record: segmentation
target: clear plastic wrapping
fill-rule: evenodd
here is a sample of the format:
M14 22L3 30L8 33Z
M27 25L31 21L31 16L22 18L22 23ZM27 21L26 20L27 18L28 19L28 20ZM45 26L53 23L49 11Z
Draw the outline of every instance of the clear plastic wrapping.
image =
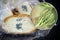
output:
M3 17L5 13L6 15L7 9L9 11L13 9L18 6L21 7L21 5L25 5L22 3L27 2L28 2L32 9L36 4L40 3L39 0L0 0L0 27L2 26L3 20L2 22L2 17ZM47 35L50 31L50 29L48 30L38 30L38 31L28 35L24 35L21 39L22 40L22 39L25 40L31 40L35 38L43 37ZM13 37L13 40L18 39L19 38L15 38L15 39ZM0 32L1 36L3 33L4 32ZM42 1L46 2L44 0ZM21 37L20 34L19 37ZM1 29L0 31L2 31ZM4 4L4 2L5 2L5 3Z

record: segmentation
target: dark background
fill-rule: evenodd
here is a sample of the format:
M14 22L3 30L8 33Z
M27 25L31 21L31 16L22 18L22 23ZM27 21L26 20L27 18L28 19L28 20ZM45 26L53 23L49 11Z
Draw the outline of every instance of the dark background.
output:
M50 4L54 5L58 12L58 18L57 25L53 27L49 34L47 36L34 39L35 40L59 40L60 36L60 31L59 33L60 29L59 26L60 28L60 20L59 22L60 18L60 5L59 7L60 3L59 5L59 0L44 0L47 2L52 3ZM41 1L42 1L43 0L41 0Z

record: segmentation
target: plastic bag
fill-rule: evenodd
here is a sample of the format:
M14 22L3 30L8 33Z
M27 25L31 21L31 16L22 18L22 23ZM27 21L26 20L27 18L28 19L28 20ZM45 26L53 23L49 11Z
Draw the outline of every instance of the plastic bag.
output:
M30 8L31 10L29 10L27 14L29 13L30 16L30 13L32 9L36 4L41 3L37 0L8 0L4 1L6 2L6 4L2 2L5 0L0 0L0 25L2 25L3 21L2 22L2 18L4 15L5 13L6 15L7 9L10 13L10 9L11 10L17 7L22 7L22 5L26 5L30 4L28 5L32 7ZM49 30L38 30L38 31L28 35L24 35L21 39L26 40L31 40L35 38L43 37L47 35L49 35L47 34L51 31ZM25 13L27 11L25 10L23 13ZM42 1L46 2L44 0ZM2 32L1 36L3 34ZM14 38L17 39L19 38ZM28 8L29 8L29 7L28 6ZM1 31L2 31L2 30L1 29ZM20 37L21 37L21 36L20 35ZM13 38L13 40L14 40L14 39Z

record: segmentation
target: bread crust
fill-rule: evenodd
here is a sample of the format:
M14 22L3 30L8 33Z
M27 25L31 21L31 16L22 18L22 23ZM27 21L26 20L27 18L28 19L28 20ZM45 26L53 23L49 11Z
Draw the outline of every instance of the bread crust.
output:
M3 20L5 22L12 17L30 17L30 15L24 14L17 14L19 15L14 15L7 17Z

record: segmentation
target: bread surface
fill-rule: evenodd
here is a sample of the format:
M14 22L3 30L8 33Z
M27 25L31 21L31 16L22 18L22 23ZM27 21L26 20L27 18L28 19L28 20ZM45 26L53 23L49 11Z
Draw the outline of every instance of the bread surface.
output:
M2 27L2 28L4 31L5 32L11 34L29 34L37 30L36 29L34 26L34 25L31 20L29 15L25 14L20 14L18 15L13 15L8 17L4 19L4 23ZM17 30L16 25L16 24L20 24L18 23L22 23L22 27L21 25L22 29L20 29L18 28ZM20 19L18 18L23 19L21 21L17 21L17 19Z

